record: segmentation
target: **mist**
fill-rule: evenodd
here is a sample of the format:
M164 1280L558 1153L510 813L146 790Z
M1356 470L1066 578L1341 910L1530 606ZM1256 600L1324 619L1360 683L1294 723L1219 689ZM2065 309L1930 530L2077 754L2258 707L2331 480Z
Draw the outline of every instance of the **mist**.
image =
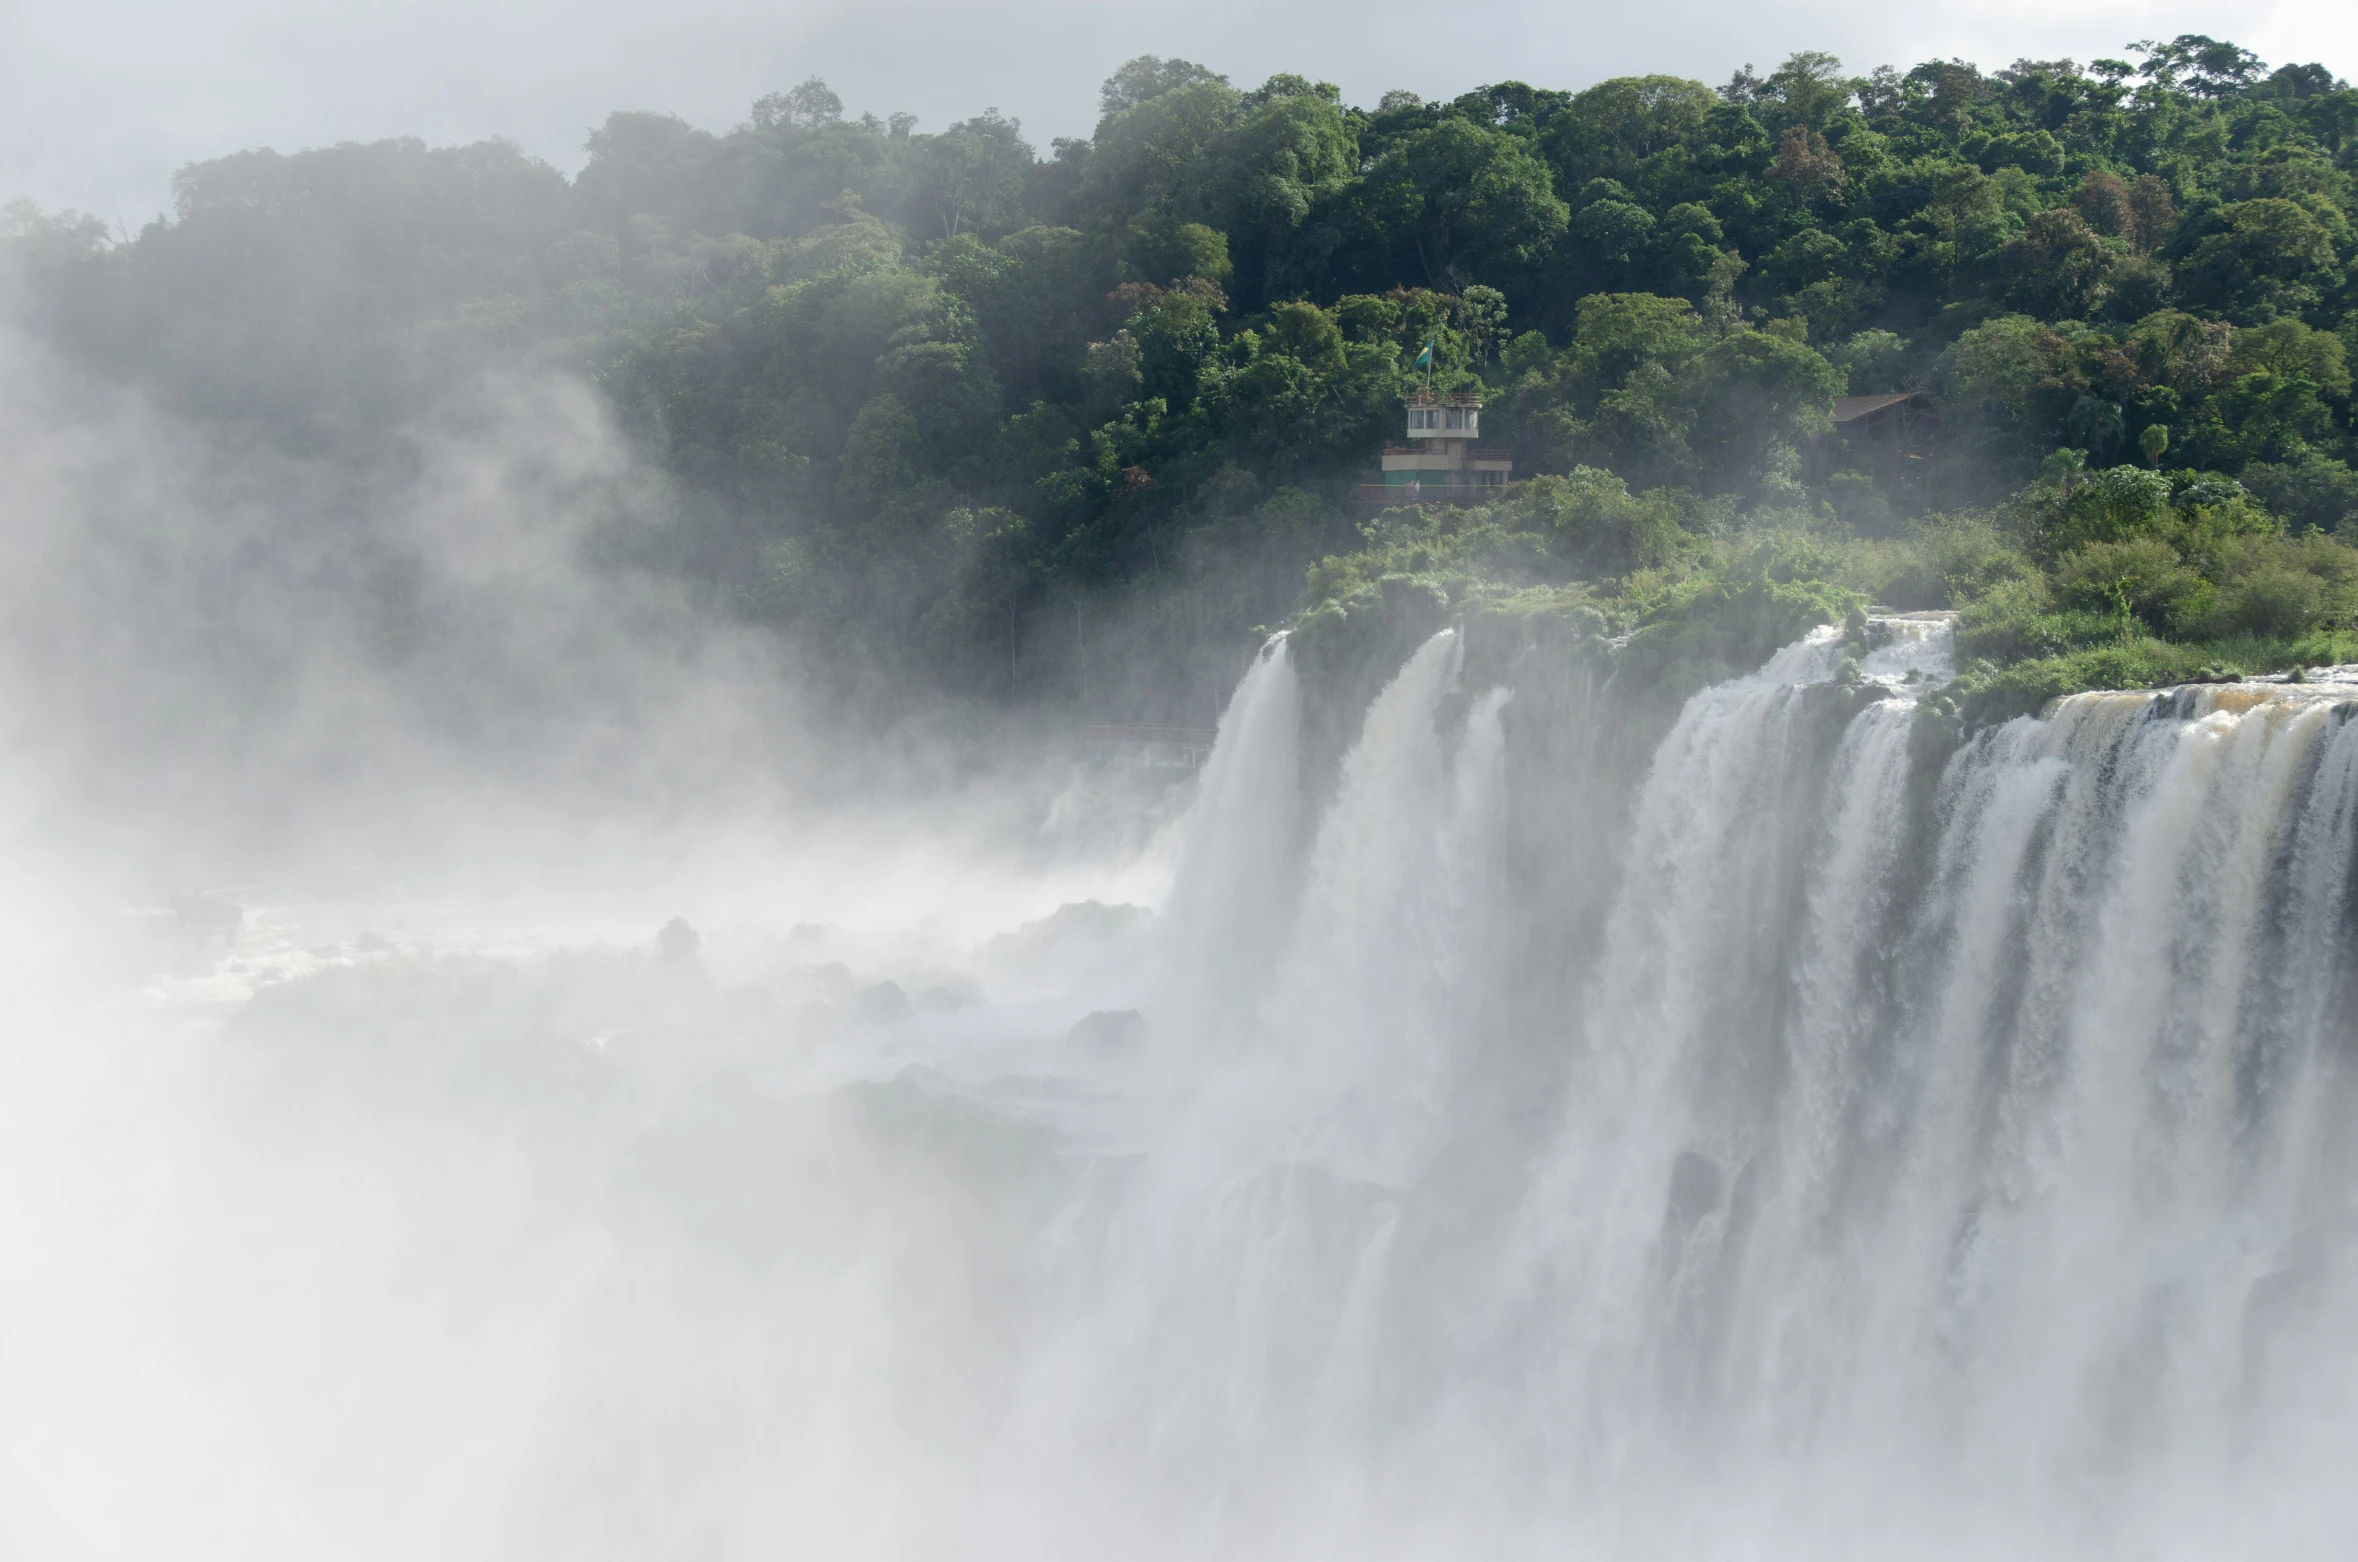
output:
M576 175L501 142L205 153L139 234L32 204L11 209L0 308L0 1250L0 1551L35 1558L2081 1557L2339 1556L2351 1531L2358 1236L2349 1136L2358 919L2358 511L2350 468L2346 84L2185 37L2128 67L1940 62L1871 80L1804 52L1765 77L1379 103L1288 73L1249 91L1184 58L1134 57L1098 89L1094 138L1038 152L1013 120L978 112L942 131L856 114L820 79L757 100L734 130L617 112ZM2102 112L2266 128L2122 177L2074 141ZM1514 480L1454 494L1419 408L1442 398ZM1987 130L2077 93L2080 128ZM1937 179L1885 152L1948 137ZM1476 168L1486 206L1431 219Z
M985 1255L959 1226L978 1198L926 1155L896 1166L896 1115L934 1111L927 1059L947 1049L962 1071L1061 1013L1136 942L1132 902L1157 893L1177 804L1160 778L1100 777L1022 723L984 734L903 701L887 719L807 688L791 648L701 610L675 582L600 561L677 503L580 377L520 371L470 376L382 438L295 453L249 426L188 418L65 362L16 324L6 335L8 828L10 1237L38 1279L14 1292L1 1527L12 1554L71 1557L635 1554L692 1543L730 1554L794 1542L885 1555L909 1549L869 1509L905 1453L890 1384L842 1354L909 1306L938 1310L939 1395L954 1409L979 1396L976 1326L925 1294Z

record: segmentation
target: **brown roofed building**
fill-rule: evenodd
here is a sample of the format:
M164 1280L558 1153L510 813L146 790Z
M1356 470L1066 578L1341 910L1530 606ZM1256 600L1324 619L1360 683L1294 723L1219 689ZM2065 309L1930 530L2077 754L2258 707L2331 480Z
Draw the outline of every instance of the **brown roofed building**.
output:
M1893 493L1917 480L1930 443L1939 430L1938 414L1929 395L1914 391L1837 398L1832 409L1833 430L1816 441L1813 464L1817 481L1848 467L1871 475L1886 492Z

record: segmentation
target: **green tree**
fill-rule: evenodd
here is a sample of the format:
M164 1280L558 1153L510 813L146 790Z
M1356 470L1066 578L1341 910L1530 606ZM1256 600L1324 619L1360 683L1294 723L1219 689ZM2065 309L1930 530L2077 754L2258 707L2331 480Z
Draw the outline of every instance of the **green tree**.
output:
M1803 343L1756 331L1742 331L1720 339L1698 356L1688 374L1697 414L1692 439L1706 458L1717 457L1721 481L1736 487L1763 473L1774 447L1790 447L1826 429L1833 400L1843 392L1843 376L1824 357Z
M2326 398L2348 398L2353 385L2343 342L2333 333L2313 329L2296 318L2286 317L2234 333L2226 364L2230 374L2263 371L2289 379L2305 380Z
M919 138L912 207L916 227L927 236L955 237L970 231L997 234L1022 225L1026 176L1035 160L1032 148L1021 137L1019 121L1000 115L994 107L976 118L956 123L941 135Z
M1800 51L1790 57L1763 82L1757 101L1773 103L1796 124L1814 131L1822 130L1835 112L1849 104L1856 92L1856 85L1842 75L1842 61L1824 51Z
M1703 83L1672 76L1622 77L1600 83L1574 96L1566 111L1554 116L1539 136L1540 150L1554 171L1558 189L1574 190L1598 177L1634 181L1651 161L1699 139L1718 100Z
M1195 63L1176 58L1165 59L1144 54L1125 63L1108 78L1100 89L1100 113L1108 120L1178 88L1207 84L1226 87L1227 78Z
M1702 349L1705 341L1704 325L1691 303L1683 299L1646 294L1597 294L1580 300L1571 344L1562 362L1562 371L1595 388L1617 384L1643 362L1676 368Z
M1243 95L1208 75L1167 87L1111 113L1100 124L1077 197L1085 213L1098 225L1119 227L1142 215L1171 222L1198 222L1218 226L1225 216L1224 200L1231 192L1230 153Z
M1566 228L1569 212L1553 191L1547 169L1520 138L1451 117L1396 144L1365 176L1359 210L1376 241L1405 245L1426 283L1437 284L1448 278L1499 277L1534 263Z
M758 130L788 128L809 130L841 121L843 113L843 102L820 77L812 76L785 92L765 95L754 103L751 110L751 122Z
M2219 307L2231 316L2249 320L2280 308L2298 308L2314 301L2314 290L2303 285L2303 279L2332 265L2334 258L2331 236L2313 213L2289 199L2265 198L2225 206L2176 267L2183 288L2192 299Z
M2084 317L2104 302L2115 256L2073 207L2056 207L2034 216L2021 234L1999 250L1998 265L2006 281L2006 300L2013 306L2050 319Z
M1233 237L1246 299L1259 302L1307 288L1322 272L1340 234L1310 222L1320 203L1337 195L1356 172L1357 145L1333 87L1279 75L1248 96L1226 153L1226 166L1215 199L1222 225Z

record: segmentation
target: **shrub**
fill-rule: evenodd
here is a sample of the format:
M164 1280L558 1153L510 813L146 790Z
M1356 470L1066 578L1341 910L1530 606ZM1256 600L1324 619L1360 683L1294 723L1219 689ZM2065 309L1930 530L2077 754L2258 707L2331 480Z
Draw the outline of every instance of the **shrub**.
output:
M2315 534L2297 539L2269 536L2227 537L2215 547L2209 572L2219 588L2207 614L2183 616L2177 630L2190 638L2215 639L2241 635L2288 641L2318 629L2344 627L2358 610L2358 551L2327 537Z
M2082 609L2056 612L2050 590L2042 577L2005 580L1960 612L1957 629L1959 651L1965 656L2001 663L2051 656L2117 635L2121 624L2116 615Z
M2068 486L2051 509L2046 540L2053 552L2061 553L2090 542L2115 542L2167 533L2174 521L2170 482L2159 474L2134 467L2112 467Z
M1976 599L2001 582L2025 578L2035 573L2035 565L2003 537L1990 517L1977 513L1928 516L1919 530L1926 566L1939 581L1942 601L1926 605L1958 605Z
M2157 629L2167 625L2192 602L2207 595L2207 584L2184 564L2176 550L2157 537L2138 537L2127 541L2087 543L2064 556L2056 565L2055 580L2061 599L2071 607L2126 619L2134 617Z
M2218 593L2212 632L2223 635L2247 635L2290 640L2317 626L2325 605L2325 586L2314 574L2272 562L2250 572Z
M1633 682L1646 685L1664 697L1680 699L1708 683L1749 672L1813 625L1839 622L1865 605L1864 594L1836 582L1844 562L1840 546L1790 533L1766 533L1723 546L1705 569L1677 582L1641 576L1629 580L1625 608L1637 625L1623 652L1622 665Z
M2218 671L2201 648L2174 645L2151 639L2137 639L2014 663L2002 669L1985 664L1969 670L1936 703L1936 708L1961 716L1968 725L1983 725L2038 713L2050 700L2069 694L2106 689L2142 689L2192 681Z
M2242 469L2242 484L2275 512L2296 527L2314 527L2329 531L2343 531L2358 541L2358 474L2343 462L2314 451L2304 451L2296 461L2278 464L2256 462Z
M1640 568L1660 567L1675 558L1689 539L1673 497L1660 489L1633 496L1622 478L1591 467L1575 467L1566 476L1535 478L1502 507L1507 527L1545 532L1554 543L1553 551L1580 573L1616 575Z

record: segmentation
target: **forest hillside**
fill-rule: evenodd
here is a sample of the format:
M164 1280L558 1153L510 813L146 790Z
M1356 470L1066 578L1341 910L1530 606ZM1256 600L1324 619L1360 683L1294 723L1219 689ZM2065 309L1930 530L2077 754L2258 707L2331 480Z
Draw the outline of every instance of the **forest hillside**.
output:
M1095 134L1038 148L996 111L941 127L850 111L817 79L762 99L725 131L635 110L607 118L573 179L501 142L435 149L413 140L231 155L179 171L173 213L133 235L18 202L7 221L26 316L64 358L297 459L365 468L397 460L403 430L458 387L525 370L585 376L668 493L659 516L603 536L600 565L678 578L727 615L776 629L865 685L1067 709L1087 721L1204 721L1256 631L1294 620L1340 644L1352 616L1465 612L1680 643L1694 676L1753 654L1759 637L1866 603L1960 609L1971 668L1956 703L1994 717L2069 687L2210 677L2358 658L2358 495L2350 377L2358 346L2358 93L2318 65L2269 66L2235 45L2190 35L2099 61L1932 62L1857 75L1821 52L1719 84L1645 75L1569 91L1505 81L1442 103L1395 91L1365 106L1304 75L1244 86L1186 60L1134 59L1104 84ZM1485 441L1514 450L1514 482L1488 507L1385 508L1362 500L1412 388L1479 391Z

